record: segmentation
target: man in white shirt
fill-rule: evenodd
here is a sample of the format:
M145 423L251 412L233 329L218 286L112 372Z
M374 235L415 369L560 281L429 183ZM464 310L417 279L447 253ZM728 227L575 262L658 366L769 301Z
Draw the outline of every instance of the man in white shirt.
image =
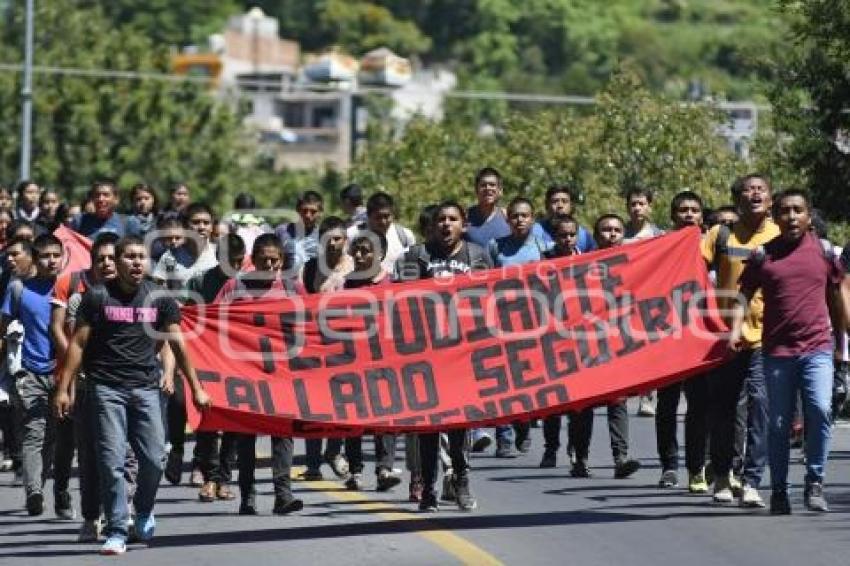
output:
M394 222L395 212L393 197L384 192L379 192L370 196L367 202L367 222L352 226L348 230L348 241L352 241L359 235L370 232L385 246L385 254L381 264L383 269L388 273L392 273L396 261L411 246L416 243L413 231Z

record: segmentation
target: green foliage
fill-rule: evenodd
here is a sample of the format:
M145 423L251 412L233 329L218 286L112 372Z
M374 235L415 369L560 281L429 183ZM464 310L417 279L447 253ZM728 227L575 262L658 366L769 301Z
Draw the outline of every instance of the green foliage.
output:
M123 187L140 179L162 188L178 180L188 182L198 195L216 205L229 204L235 194L245 190L274 196L283 192L276 175L255 166L256 149L251 135L243 129L240 116L196 84L77 76L35 74L34 87L33 177L70 195L80 193L97 176L115 176ZM37 3L36 64L76 68L163 72L167 70L167 53L154 47L146 37L131 31L113 29L98 8L81 9L71 0L54 0ZM15 137L20 130L20 74L0 73L0 123ZM17 179L21 147L17 143L0 145L0 179ZM0 61L20 61L20 37L8 33L0 47ZM8 29L23 30L22 15L18 11Z
M241 8L236 0L110 0L106 1L92 0L81 0L76 3L85 8L92 7L100 7L108 18L120 27L144 34L152 43L179 47L195 43L205 43L207 36L220 31L228 16L238 13Z
M850 202L847 198L847 188L850 182L850 121L850 4L837 0L781 0L780 4L791 24L794 41L780 57L774 60L773 68L777 81L769 93L774 109L774 128L779 136L787 140L784 154L787 169L799 172L797 181L811 189L816 203L831 218L846 218L850 212Z
M672 100L651 95L634 72L627 70L616 74L591 112L547 111L536 113L512 113L496 127L494 135L481 135L475 128L456 122L434 123L423 120L412 120L401 139L375 143L355 164L350 176L366 186L384 189L403 196L400 213L410 223L423 206L449 197L468 202L474 201L472 181L476 168L488 165L497 167L504 174L506 197L522 193L540 204L548 184L565 181L582 191L586 199L578 214L588 224L603 212L623 212L623 193L633 185L652 187L656 194L655 221L667 223L669 201L675 193L688 187L702 195L710 207L727 203L730 181L743 168L715 133L719 116L710 108L683 105Z

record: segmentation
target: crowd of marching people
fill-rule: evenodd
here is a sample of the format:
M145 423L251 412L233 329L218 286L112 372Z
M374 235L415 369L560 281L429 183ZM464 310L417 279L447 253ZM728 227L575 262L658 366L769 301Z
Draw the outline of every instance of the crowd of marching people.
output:
M200 502L239 500L238 514L256 515L257 436L230 432L197 432L192 454L187 453L187 402L203 411L211 402L195 372L180 333L181 305L332 292L536 262L620 246L665 233L651 221L654 201L650 188L633 187L625 193L624 214L612 210L585 227L573 215L581 197L568 185L552 184L541 203L519 195L505 202L500 172L490 166L477 172L467 202L447 201L423 207L415 230L400 224L392 195L348 184L338 196L343 215L325 215L325 194L306 190L295 203L296 217L275 227L262 217L251 194L239 194L230 213L221 219L207 203L193 201L189 186L176 184L162 207L152 186L135 184L121 203L118 186L111 180L95 181L81 206L69 206L57 192L24 180L11 192L0 187L0 330L4 350L0 388L1 470L20 486L27 514L38 517L46 511L45 486L51 477L56 517L71 521L81 514L80 542L102 541L101 554L122 554L128 540L150 541L155 529L154 505L161 478L179 485L187 461ZM827 242L824 223L802 190L773 191L766 175L752 174L733 181L729 205L709 212L698 194L684 189L669 202L670 230L696 226L703 232L701 252L718 291L718 302L729 326L729 357L722 366L641 396L638 415L655 419L661 490L685 485L692 494L708 494L716 503L790 514L788 469L792 444L802 445L805 459L804 501L808 510L827 512L824 483L831 428L846 399L848 354L845 333L850 293L841 294L850 253ZM540 468L557 467L562 445L561 427L566 417L565 455L573 478L592 477L589 452L594 422L593 407L574 413L487 429L406 435L382 434L374 438L374 482L365 480L363 437L307 439L303 481L322 480L325 465L351 490L389 491L407 480L409 498L424 512L438 512L441 499L469 512L477 506L470 483L470 453L493 451L495 458L512 458L530 451L532 426L542 425L544 448ZM625 399L613 399L605 405L615 479L627 479L642 466L629 450L629 415ZM294 439L273 436L271 459L275 514L290 514L304 508L291 489ZM90 241L90 267L77 270L66 268L69 230ZM684 430L686 481L680 480L677 410L683 393L687 407ZM79 477L79 503L74 502L70 489L74 459ZM405 475L396 466L398 440L404 440ZM765 504L759 492L769 465L770 500Z

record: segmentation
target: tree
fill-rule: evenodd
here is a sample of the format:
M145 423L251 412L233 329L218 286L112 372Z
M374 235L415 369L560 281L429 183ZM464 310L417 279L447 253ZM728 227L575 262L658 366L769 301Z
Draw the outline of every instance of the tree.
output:
M240 114L228 105L214 99L203 85L155 80L128 80L123 78L36 74L34 84L33 177L42 183L59 188L69 197L82 191L98 176L115 176L123 187L142 179L160 188L179 180L188 182L200 197L218 205L230 203L234 194L247 189L270 200L280 196L278 179L271 173L255 167L256 148L251 133L243 128ZM142 72L165 72L169 69L167 51L155 48L142 34L113 28L98 8L81 9L71 0L39 2L36 17L36 64L72 68ZM20 74L0 74L0 119L10 134L20 131ZM0 45L0 57L6 61L20 60L22 14L16 12ZM0 145L0 179L16 180L20 156L18 143Z
M813 193L816 203L830 218L846 220L850 212L850 201L847 197L847 188L850 184L850 82L850 4L837 0L781 0L780 5L791 23L793 44L774 63L773 69L777 80L769 94L774 108L774 127L779 135L788 141L781 155L788 169L803 173L803 181Z
M405 196L400 213L410 223L423 206L449 197L472 203L473 199L472 181L476 168L491 165L503 172L507 196L522 194L540 205L547 186L554 182L565 182L582 191L586 203L578 210L582 220L589 223L604 212L624 212L623 194L635 184L652 188L658 197L654 213L657 222L667 224L669 217L668 203L675 193L688 187L702 195L710 206L728 203L728 185L747 166L737 161L716 132L721 116L709 107L687 106L666 98L651 95L635 73L627 69L615 75L593 109L587 112L557 110L532 113L511 113L488 134L482 134L474 127L451 120L440 124L418 119L411 122L400 139L374 143L356 162L350 176L365 186L380 187Z

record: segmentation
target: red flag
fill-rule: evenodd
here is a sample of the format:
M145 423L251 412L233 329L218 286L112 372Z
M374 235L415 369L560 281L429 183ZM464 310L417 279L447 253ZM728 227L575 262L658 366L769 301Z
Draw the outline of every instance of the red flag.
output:
M54 235L62 242L64 249L63 265L62 272L71 271L87 270L91 267L90 252L93 243L87 238L64 225L60 225L54 232Z

